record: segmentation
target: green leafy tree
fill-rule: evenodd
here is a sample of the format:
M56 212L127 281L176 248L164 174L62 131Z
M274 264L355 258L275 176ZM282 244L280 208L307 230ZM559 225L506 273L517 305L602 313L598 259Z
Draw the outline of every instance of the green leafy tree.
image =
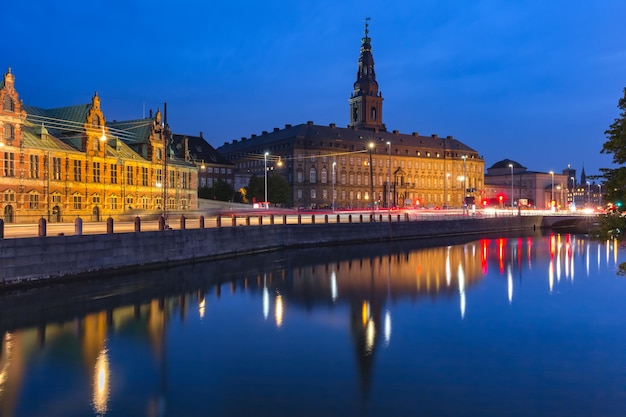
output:
M608 201L619 202L626 203L626 167L622 166L626 163L626 89L624 89L624 96L619 100L618 107L621 111L620 116L613 122L605 133L607 140L603 145L601 153L606 154L611 154L613 157L613 163L619 167L612 169L604 168L600 170L605 181L605 193Z
M250 179L245 194L247 199L251 204L255 200L259 202L264 200L264 178L260 178L254 175Z
M276 174L272 174L268 179L268 186L269 198L271 203L286 206L292 206L291 193L291 189L286 179L282 175Z
M200 198L216 200L221 201L232 201L235 197L235 192L233 187L228 183L222 180L218 179L214 182L213 187L200 187L198 190L198 197Z
M621 111L620 114L605 132L607 139L600 153L613 155L613 163L617 165L617 168L601 168L602 176L604 180L604 187L605 199L609 202L613 202L619 207L623 208L623 204L626 203L626 167L622 165L626 164L626 88L624 88L624 96L619 100L618 107ZM601 219L600 224L600 232L602 237L616 236L618 233L620 237L624 234L619 231L626 231L626 219L620 213L620 209L615 212L608 214Z

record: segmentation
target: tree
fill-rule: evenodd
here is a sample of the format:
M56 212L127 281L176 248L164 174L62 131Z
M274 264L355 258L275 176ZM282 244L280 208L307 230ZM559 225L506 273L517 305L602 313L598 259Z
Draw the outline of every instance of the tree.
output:
M618 101L618 107L621 111L620 115L615 120L605 132L607 139L600 153L613 155L613 163L619 166L616 168L601 168L602 176L604 180L604 191L606 200L615 203L618 209L616 211L609 213L600 219L600 236L604 238L611 237L620 237L623 235L622 230L626 230L626 218L621 215L620 211L626 201L626 167L622 165L626 164L626 88L624 88L624 96Z
M273 204L280 204L286 206L291 206L292 202L291 197L291 190L289 184L285 178L281 175L277 174L272 174L268 179L268 184L269 198Z
M199 188L198 193L198 197L208 199L223 201L232 201L235 193L233 188L230 184L222 180L218 179L214 182L213 187L203 187Z
M620 115L605 132L607 139L600 153L613 155L613 163L617 165L624 165L626 162L626 88L624 88L624 96L618 101L618 107L621 111ZM608 201L618 202L626 202L626 167L621 166L613 169L607 168L601 168L602 176L605 181L605 193Z

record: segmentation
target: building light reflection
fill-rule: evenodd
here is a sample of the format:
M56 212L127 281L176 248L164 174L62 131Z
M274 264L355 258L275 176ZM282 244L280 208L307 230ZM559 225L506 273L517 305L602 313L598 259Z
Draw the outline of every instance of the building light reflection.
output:
M369 303L367 301L363 301L362 306L362 323L364 327L367 323L369 319L370 315Z
M450 287L451 282L451 278L452 272L451 274L450 255L450 246L448 246L446 254L445 268L446 280L447 287Z
M275 317L276 325L279 329L282 326L283 322L284 307L283 302L282 296L278 293L275 300Z
M107 405L109 397L109 384L110 374L109 363L106 348L103 348L97 358L95 368L93 394L93 409L96 414L103 415L107 413Z
M263 286L262 299L263 309L263 313L264 319L267 319L269 314L269 303L270 305L269 296L269 291L266 284L266 274L264 274Z
M590 247L589 243L587 243L585 251L585 256L586 270L587 276L589 276L590 266Z
M337 284L336 279L336 275L335 271L332 271L331 276L331 295L333 302L335 302L338 296Z
M206 301L204 297L203 296L200 300L198 308L199 308L199 313L200 319L203 319L205 314L205 305Z
M554 260L551 259L549 265L549 273L548 277L549 283L549 290L551 294L553 292L554 282Z
M462 264L459 264L458 269L458 283L460 298L460 306L461 318L464 318L466 308L465 291L465 275L464 270Z
M508 295L508 299L510 305L512 303L513 295L513 282L511 265L509 264L507 268L507 277Z
M369 319L367 323L365 331L365 348L366 354L370 354L373 350L375 342L375 333L376 335L375 325L373 319Z
M489 240L485 239L481 240L482 251L481 256L481 269L483 274L486 275L488 272L488 250Z
M13 338L12 333L5 333L3 337L0 341L2 345L0 352L0 399L2 399L5 388L5 385L8 379L8 374L11 363L12 356Z
M391 319L391 315L389 310L386 310L385 314L384 323L384 338L385 344L387 347L390 343L392 328Z

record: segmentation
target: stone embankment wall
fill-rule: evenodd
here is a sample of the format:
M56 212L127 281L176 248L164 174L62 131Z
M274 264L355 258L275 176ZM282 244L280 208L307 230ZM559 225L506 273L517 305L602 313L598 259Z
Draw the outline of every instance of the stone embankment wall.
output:
M520 216L496 218L466 218L458 220L360 223L277 225L223 227L214 228L92 235L58 236L0 240L0 287L77 276L87 276L194 261L236 256L284 248L307 247L383 241L390 240L484 234L539 229L542 222L542 216Z

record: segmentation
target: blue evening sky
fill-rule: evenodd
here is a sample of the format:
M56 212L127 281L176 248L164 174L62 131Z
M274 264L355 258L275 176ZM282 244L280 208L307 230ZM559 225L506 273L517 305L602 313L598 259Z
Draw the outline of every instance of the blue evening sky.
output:
M211 0L109 0L48 2L41 0L3 4L2 73L11 66L18 92L25 104L49 108L88 103L97 90L108 121L140 118L167 103L169 124L176 133L196 135L201 131L212 146L277 127L306 123L348 125L348 100L355 81L364 17L371 16L370 29L377 78L384 100L383 120L389 130L456 137L483 154L487 167L504 158L515 159L532 170L560 172L568 164L591 175L611 165L611 157L599 153L606 138L604 132L619 114L617 103L626 85L626 37L624 33L625 0L386 0L312 0L221 1Z

